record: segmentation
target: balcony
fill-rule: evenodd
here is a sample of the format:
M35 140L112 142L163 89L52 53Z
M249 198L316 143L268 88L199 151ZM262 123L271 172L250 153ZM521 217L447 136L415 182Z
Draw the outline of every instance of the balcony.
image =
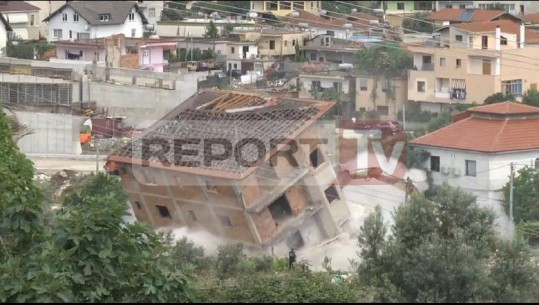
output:
M434 64L430 63L423 63L423 64L418 66L418 70L421 71L434 71Z

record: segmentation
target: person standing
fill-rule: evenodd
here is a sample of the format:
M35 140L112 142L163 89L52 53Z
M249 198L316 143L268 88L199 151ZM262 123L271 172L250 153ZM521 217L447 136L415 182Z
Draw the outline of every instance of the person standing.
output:
M293 265L296 261L296 255L294 249L291 249L289 252L289 270L291 270Z

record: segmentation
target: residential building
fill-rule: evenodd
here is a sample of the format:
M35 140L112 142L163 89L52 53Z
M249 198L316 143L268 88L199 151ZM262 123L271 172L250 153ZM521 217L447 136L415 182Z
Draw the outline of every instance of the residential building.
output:
M461 23L487 22L501 20L510 20L521 23L522 19L511 14L503 10L496 10L466 9L443 8L429 15L426 20L434 22L440 26L444 26L452 24Z
M164 41L158 41L147 40L141 41L138 45L138 52L137 52L139 61L138 61L140 69L149 70L155 72L163 72L165 66L169 64L168 60L164 56L165 51L168 50L175 49L177 46L176 42Z
M296 44L300 47L305 46L305 40L311 37L310 33L298 31L282 29L262 29L258 30L235 31L231 33L238 36L241 42L245 41L258 43L258 52L261 59L274 59L286 57L293 57L296 53Z
M299 29L310 32L315 35L327 34L339 39L347 40L355 34L374 35L383 35L386 28L384 23L380 22L380 18L361 12L354 12L345 17L332 18L325 16L321 16L304 11L299 11L289 15L285 18L293 28Z
M500 190L509 181L511 164L515 165L515 172L526 165L539 169L539 130L535 127L539 126L539 108L511 102L480 106L471 108L457 119L450 125L416 139L409 144L415 147L423 149L431 153L426 165L430 170L434 184L439 185L446 183L470 192L476 196L478 205L491 209L496 213L498 225L503 233L511 230L511 224L502 207L503 195Z
M95 62L96 64L116 68L121 67L121 56L126 54L126 49L125 38L122 34L110 36L104 39L82 39L71 41L72 40L53 41L52 43L56 48L57 59L50 59L50 61L58 61L71 60L85 62L89 64Z
M48 33L48 27L46 23L41 20L43 20L57 10L67 2L65 1L23 1L25 2L39 8L38 16L35 18L35 22L39 30L39 36L47 39Z
M148 23L146 18L139 7L136 2L118 1L111 1L107 2L101 1L69 1L57 10L47 17L44 21L48 23L49 29L48 41L103 38L118 34L123 34L127 37L139 38L142 37Z
M255 12L264 13L271 13L277 16L282 17L287 15L295 11L306 11L310 13L318 15L322 7L322 1L251 1L251 11Z
M227 70L232 70L230 69L239 70L243 76L249 71L255 71L263 74L265 70L265 62L267 66L271 65L274 61L267 62L267 60L262 60L259 51L257 42L229 40L226 47L226 64Z
M256 24L255 20L251 18L246 18L234 19L230 18L217 20L213 20L212 18L205 17L203 18L190 18L183 20L159 21L157 24L156 34L161 37L174 38L180 37L184 38L185 37L204 38L210 22L213 22L217 29L218 33L222 33L223 29L228 26L234 29L253 30L262 28L261 24Z
M432 12L435 7L435 2L431 1L380 1L381 5L385 5L385 12L386 20L393 26L401 26L403 20L407 17L412 17L417 13L425 13ZM383 9L381 6L379 10Z
M445 8L452 9L467 9L474 8L474 1L435 1L435 10L437 11L441 10Z
M155 1L132 1L137 2L143 14L146 18L148 22L147 29L153 32L157 29L157 24L161 19L161 14L164 8L164 1Z
M13 30L1 13L0 15L0 52L4 57L6 54L6 47L8 38L8 34L9 36Z
M360 115L364 115L368 112L375 111L381 119L390 120L397 120L397 115L398 113L408 101L408 81L406 75L387 80L377 80L371 75L356 75L355 94L355 109ZM376 82L376 95L372 94L375 84ZM376 98L373 100L373 95Z
M336 176L324 145L315 145L321 137L315 122L333 107L335 103L279 97L264 97L256 93L209 90L194 95L144 132L142 136L110 155L105 167L108 172L119 174L137 219L156 228L174 228L183 227L204 230L225 239L238 241L257 247L281 253L337 236L349 219L350 212L340 187L335 185ZM165 153L166 158L174 158L167 164L146 153L141 154L142 142L154 137L174 139L178 150L181 142L192 143L193 139L201 140L199 144L189 144L196 153L180 155L181 151ZM235 157L231 150L219 150L219 157L211 162L203 162L208 153L203 147L213 139L219 139L219 145L235 147L242 159ZM282 138L314 145L299 144L297 151L290 153ZM255 138L260 143L259 150L242 148L246 140Z
M316 36L310 40L307 41L305 46L300 48L305 51L306 60L312 63L326 63L333 68L337 68L339 64L349 64L354 65L356 62L356 53L364 48L364 43L360 42L348 42L341 39L337 39L331 35L323 34Z
M519 97L530 88L537 88L539 77L535 70L531 68L530 63L539 59L537 49L539 42L539 35L519 24L509 20L500 20L491 22L475 23L463 23L446 27L440 31L440 39L429 45L408 47L414 58L414 69L409 71L408 86L408 100L419 103L422 109L437 112L450 105L460 103L481 103L489 96L497 92L509 93Z
M535 1L474 1L474 7L481 9L488 9L493 6L500 7L507 11L507 12L521 17L529 13L535 13L539 12L539 4Z
M33 39L39 39L39 25L40 21L38 20L40 8L23 1L0 1L0 11L5 19L7 20L13 30L13 34L15 38L24 40Z
M317 72L305 70L299 74L299 98L316 99L322 99L326 91L330 91L336 93L338 93L341 99L346 101L350 99L350 95L355 79L351 71L325 71Z

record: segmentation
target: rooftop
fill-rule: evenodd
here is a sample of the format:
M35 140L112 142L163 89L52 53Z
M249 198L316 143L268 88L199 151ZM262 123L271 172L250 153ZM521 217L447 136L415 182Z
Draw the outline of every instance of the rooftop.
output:
M429 15L425 20L438 21L461 22L467 23L468 22L483 22L492 21L504 15L510 16L516 19L521 19L502 10L491 10L469 9L461 9L443 8Z
M33 11L38 11L41 9L40 8L25 2L26 1L0 1L0 11L5 13L6 12L14 12Z
M307 12L303 10L300 10L296 13L300 13L297 17L293 17L289 14L285 19L289 22L293 24L298 25L302 23L305 23L311 26L330 28L342 28L346 24L351 24L354 29L362 28L363 29L367 29L373 27L373 23L376 24L379 22L379 18L365 13L360 12L356 12L349 15L345 19L344 17L340 18L330 19Z
M128 14L134 6L142 19L143 24L148 24L147 20L135 2L123 1L70 1L61 6L61 7L42 21L47 22L53 17L64 10L67 7L69 7L79 14L79 15L91 25L108 25L123 24L127 18ZM107 21L100 21L100 15L104 14L109 14L111 18Z
M453 27L469 32L476 33L480 33L495 32L497 26L500 26L502 32L509 33L517 35L517 39L520 39L520 24L516 22L508 20L500 20L496 21L484 22L464 23L452 25ZM532 30L526 29L525 32L526 43L539 43L539 34Z
M532 24L539 24L539 13L531 13L533 14L528 14L524 16L524 20L529 23Z
M412 141L411 144L425 146L482 152L490 153L516 151L524 150L539 149L539 108L512 102L505 102L503 103L481 106L470 108L468 112L470 116Z
M262 93L254 93L231 91L208 90L194 95L145 131L141 136L109 156L109 160L121 163L136 164L148 162L151 166L209 176L233 179L241 179L251 174L261 162L266 160L277 151L277 144L285 144L287 140L277 142L272 139L291 139L295 138L333 107L335 103L283 97L271 97ZM242 155L248 164L240 164L233 154L222 160L215 160L208 164L204 164L203 144L205 140L216 139L225 139L234 147L248 138L255 139L264 145L266 155L259 155L258 149L253 145L242 146ZM154 138L174 141L202 140L198 143L190 142L181 146L183 150L191 149L200 152L195 156L182 156L182 161L174 162L174 151L165 154L166 158L175 164L171 166L163 166L155 156L150 156L143 148L143 141ZM228 153L223 145L214 145L213 155ZM180 146L174 146L177 154L180 150Z

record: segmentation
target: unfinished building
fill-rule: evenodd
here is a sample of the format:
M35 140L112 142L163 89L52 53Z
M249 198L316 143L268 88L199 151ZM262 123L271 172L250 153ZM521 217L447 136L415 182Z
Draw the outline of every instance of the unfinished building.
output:
M279 97L272 98L253 93L222 91L207 91L196 94L145 131L142 135L109 156L105 169L120 175L137 219L156 228L169 227L181 227L200 228L225 239L240 241L260 248L278 251L310 245L338 235L349 218L350 213L324 145L320 141L320 134L316 122L333 107L335 103ZM161 143L159 147L168 146L165 142L172 143L158 155L156 146L150 149L151 144ZM251 139L264 145L243 145ZM208 151L207 141L216 144Z

